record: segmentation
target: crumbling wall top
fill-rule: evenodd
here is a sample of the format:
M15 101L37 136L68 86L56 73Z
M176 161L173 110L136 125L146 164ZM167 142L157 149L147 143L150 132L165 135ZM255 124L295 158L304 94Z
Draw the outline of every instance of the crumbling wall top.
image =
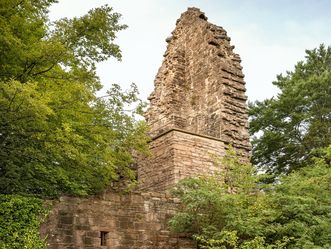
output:
M234 53L234 47L230 43L231 39L222 27L209 23L206 15L197 8L188 8L176 22L176 28L166 40L168 44L164 59L155 79L155 89L149 98L150 102L150 107L145 116L148 123L151 128L151 135L156 136L170 129L180 129L199 134L215 137L233 145L249 151L250 147L248 138L245 87L244 75L240 64L241 60L238 54Z

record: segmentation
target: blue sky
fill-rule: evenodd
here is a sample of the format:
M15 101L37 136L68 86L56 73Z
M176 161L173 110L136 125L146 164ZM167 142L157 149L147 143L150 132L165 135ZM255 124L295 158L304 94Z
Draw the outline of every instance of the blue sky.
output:
M123 58L120 63L113 59L98 65L98 73L106 89L113 83L121 84L125 89L133 82L137 83L142 98L146 99L153 89L153 81L158 69L161 65L166 45L165 39L175 27L176 20L187 8L192 6L200 8L206 15L211 22L225 28L232 39L232 45L236 45L235 51L240 54L244 71L248 97L250 101L266 99L278 93L276 89L271 82L276 79L276 75L292 69L297 62L304 59L305 49L312 49L323 43L331 46L331 1L324 0L231 0L135 0L61 0L52 7L50 15L52 20L64 17L70 17L83 15L92 8L107 4L113 7L115 11L123 15L122 22L129 25L128 29L118 34L117 42L122 50Z

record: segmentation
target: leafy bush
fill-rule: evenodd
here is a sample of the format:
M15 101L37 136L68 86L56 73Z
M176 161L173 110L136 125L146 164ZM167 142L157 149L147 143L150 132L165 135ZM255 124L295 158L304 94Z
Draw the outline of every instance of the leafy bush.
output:
M0 195L0 249L8 249L42 249L46 248L45 242L40 238L39 231L39 226L42 220L46 216L46 211L43 207L41 199L16 195Z
M308 167L297 171L280 179L280 183L276 185L264 185L259 182L265 176L255 175L252 165L240 163L232 150L219 162L223 170L215 176L203 176L185 179L178 184L173 193L182 200L182 206L179 212L170 220L170 227L175 232L184 232L192 234L194 239L200 243L200 247L208 249L233 248L243 249L258 248L278 248L331 248L331 168L330 164L331 158L331 145L320 158L314 158L314 163Z

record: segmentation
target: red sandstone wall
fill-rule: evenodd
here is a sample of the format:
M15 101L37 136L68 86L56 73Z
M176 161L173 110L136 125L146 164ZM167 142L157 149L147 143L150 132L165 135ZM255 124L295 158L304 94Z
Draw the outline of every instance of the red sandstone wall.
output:
M48 249L57 249L91 248L114 249L191 249L195 248L195 243L187 239L179 237L170 233L167 226L168 219L174 214L176 208L179 204L177 200L166 194L156 193L124 194L108 193L101 196L90 198L81 198L65 197L56 203L47 221L41 228L41 233L48 236ZM107 246L101 246L100 231L104 231L108 232L106 242Z
M220 166L215 164L214 157L224 155L225 145L221 140L215 138L194 134L179 130L173 130L153 140L150 146L153 156L138 165L138 179L140 190L151 191L164 191L173 187L179 180L189 176L206 175L211 175L216 171L221 171Z
M167 40L168 46L164 56L164 60L158 72L154 82L155 88L149 98L150 102L150 107L145 115L147 122L151 129L150 133L153 137L174 128L214 137L230 143L235 147L250 151L249 138L247 127L247 121L245 87L244 75L240 64L241 60L238 54L234 53L234 49L226 32L222 27L209 23L203 12L195 8L189 8L177 21L175 29Z

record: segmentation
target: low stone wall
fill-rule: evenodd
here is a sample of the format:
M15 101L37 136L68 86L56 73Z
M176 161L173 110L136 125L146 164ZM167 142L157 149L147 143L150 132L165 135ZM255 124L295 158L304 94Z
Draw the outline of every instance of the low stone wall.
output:
M109 248L114 249L192 249L196 247L194 242L186 238L170 233L167 225L169 220L173 215L180 204L178 200L165 193L151 193L133 193L129 194L107 193L97 196L86 198L62 197L60 201L56 202L47 220L41 227L41 234L47 237L48 249L98 248L103 249Z

